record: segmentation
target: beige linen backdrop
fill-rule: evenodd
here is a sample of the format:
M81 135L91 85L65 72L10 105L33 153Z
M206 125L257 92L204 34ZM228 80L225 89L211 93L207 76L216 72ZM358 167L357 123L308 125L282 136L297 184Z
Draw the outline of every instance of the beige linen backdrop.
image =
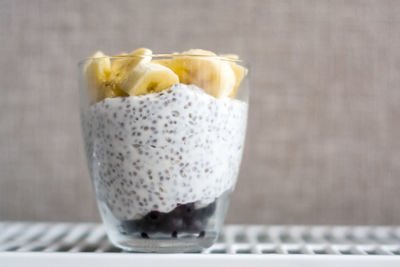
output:
M77 101L77 61L99 49L111 54L146 46L157 52L171 52L194 48L202 48L224 53L238 53L250 63L251 94L247 141L240 176L227 219L228 223L400 224L400 218L400 1L271 1L257 0L245 1L223 0L94 1L0 0L0 209L0 220L41 220L85 221L99 220L83 152Z

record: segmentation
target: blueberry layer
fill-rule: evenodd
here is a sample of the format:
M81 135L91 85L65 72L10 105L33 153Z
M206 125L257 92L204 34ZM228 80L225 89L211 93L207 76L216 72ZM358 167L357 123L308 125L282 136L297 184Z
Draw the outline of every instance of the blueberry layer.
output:
M124 234L138 234L143 238L148 238L155 233L163 233L176 238L181 233L198 233L200 238L205 235L205 227L209 218L214 214L216 206L216 201L204 207L199 209L195 209L195 204L192 203L180 205L171 211L167 213L156 211L151 211L142 218L137 220L126 220L121 222L120 231Z

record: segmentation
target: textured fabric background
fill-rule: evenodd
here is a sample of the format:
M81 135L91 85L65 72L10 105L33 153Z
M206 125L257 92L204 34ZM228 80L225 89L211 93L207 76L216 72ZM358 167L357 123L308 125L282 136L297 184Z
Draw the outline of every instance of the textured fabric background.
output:
M52 1L38 0L26 1L0 0L0 208L0 220L99 220L83 153L77 102L77 61L98 49L113 54L143 46L150 47L156 52L171 52L194 48L200 48L240 54L251 65L251 105L245 154L237 187L228 216L229 223L299 223L400 224L400 180L400 1L263 1L204 0L112 1Z

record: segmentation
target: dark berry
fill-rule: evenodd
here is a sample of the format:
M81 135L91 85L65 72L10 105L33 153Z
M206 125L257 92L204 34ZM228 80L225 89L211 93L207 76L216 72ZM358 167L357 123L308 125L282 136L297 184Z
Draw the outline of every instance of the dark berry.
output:
M214 214L216 207L216 203L214 202L205 207L199 209L195 209L195 203L182 204L178 205L175 209L168 213L165 213L157 211L152 211L145 215L142 219L122 221L120 232L124 234L130 234L140 232L143 239L144 238L149 238L148 233L163 233L168 234L177 239L178 232L196 233L200 233L198 237L204 237L205 233L203 229L207 223L209 218Z
M199 234L198 238L203 238L205 235L205 231L201 231Z
M142 239L143 238L148 239L149 237L147 233L143 232L141 234Z
M151 222L155 222L161 220L162 215L157 211L152 211L145 216L145 217L147 221Z

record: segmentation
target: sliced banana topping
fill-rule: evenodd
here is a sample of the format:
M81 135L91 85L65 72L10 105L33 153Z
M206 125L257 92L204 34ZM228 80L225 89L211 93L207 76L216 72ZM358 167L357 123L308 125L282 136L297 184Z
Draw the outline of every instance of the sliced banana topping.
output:
M224 60L216 57L217 55L213 52L200 49L192 49L182 53L183 57L176 57L172 59L158 60L156 62L173 70L179 77L181 83L190 84L194 84L198 86L214 97L221 98L235 95L239 84L243 77L237 76L235 71L228 60Z
M115 60L112 65L111 70L112 75L111 79L117 84L119 89L132 96L137 95L160 91L169 87L174 84L179 83L179 77L172 71L170 69L155 63L151 63L152 50L141 48L130 53L126 58Z
M128 94L124 91L120 89L118 84L111 80L103 84L104 92L104 98L110 98L124 96L128 96Z
M118 59L113 61L111 68L112 77L110 78L118 84L124 82L124 80L128 78L128 73L137 66L140 62L151 62L152 50L145 48L140 48L135 50L128 54L123 54L120 56L124 58Z
M242 82L242 81L247 74L248 72L247 68L244 67L234 62L229 62L230 65L234 73L236 78L236 82L233 90L229 96L229 97L234 98L235 98L236 95Z
M105 98L131 95L133 96L156 92L166 89L176 83L195 84L209 94L217 98L229 97L234 98L244 77L247 75L247 69L233 61L238 60L238 56L233 54L227 54L218 56L214 53L210 51L199 49L193 49L183 52L178 56L174 56L168 59L162 59L152 60L152 50L145 48L140 48L128 54L122 53L119 58L112 61L100 51L95 53L85 66L85 73L89 95L91 102L98 102Z
M166 67L156 63L148 62L144 62L139 64L134 68L129 71L126 79L120 84L120 88L130 95L132 96L136 95L140 95L149 93L156 92L166 89L175 84L179 83L179 77L170 69Z
M236 80L235 74L229 64L223 60L215 58L216 54L210 51L199 49L192 49L181 53L189 56L180 59L183 67L182 72L184 83L191 83L203 88L206 92L215 97L220 98L227 97L232 93ZM190 55L210 56L210 58L204 57L190 57Z
M248 70L244 67L234 62L235 60L239 60L239 56L235 54L222 54L219 56L232 60L234 60L229 62L229 63L231 67L234 72L236 78L236 82L233 90L229 97L234 98L235 98L236 95L240 85L243 79L247 74Z
M87 63L84 69L86 81L87 84L89 97L92 102L96 102L102 100L104 97L104 85L108 80L111 74L111 65L110 58L105 56L101 51L97 51L91 58Z

